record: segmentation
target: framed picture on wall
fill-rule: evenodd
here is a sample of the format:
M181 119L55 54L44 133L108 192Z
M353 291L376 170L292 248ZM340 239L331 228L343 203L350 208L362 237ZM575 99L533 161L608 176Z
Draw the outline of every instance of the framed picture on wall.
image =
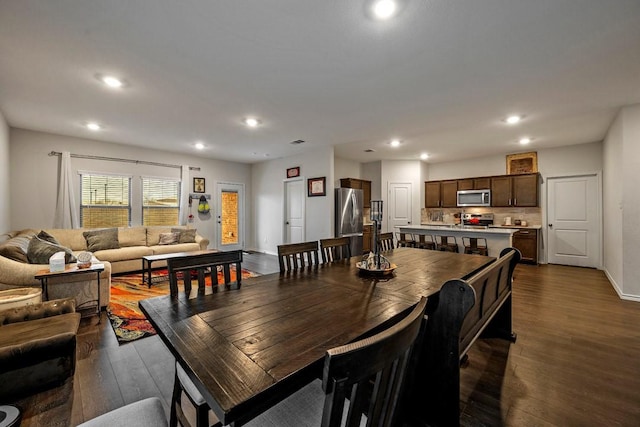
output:
M288 178L292 178L300 176L300 168L299 166L297 167L288 168L286 172L286 177Z
M205 188L206 190L205 183L205 178L193 178L193 192L196 193L205 193Z
M322 196L326 196L326 177L319 177L317 178L312 178L308 179L308 197Z

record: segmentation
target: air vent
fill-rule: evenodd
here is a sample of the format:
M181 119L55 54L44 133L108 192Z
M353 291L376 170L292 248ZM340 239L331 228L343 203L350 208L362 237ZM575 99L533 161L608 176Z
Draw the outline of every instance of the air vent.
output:
M289 144L296 145L297 145L305 143L305 141L300 139L298 140L293 141Z
M364 152L371 153L376 151L373 149L365 149Z

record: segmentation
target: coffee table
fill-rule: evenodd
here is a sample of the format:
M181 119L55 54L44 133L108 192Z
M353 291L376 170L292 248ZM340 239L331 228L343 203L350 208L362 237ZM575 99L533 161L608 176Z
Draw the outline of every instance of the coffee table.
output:
M152 262L165 261L169 259L190 256L200 255L218 252L218 250L201 250L199 251L183 252L152 255L142 256L142 283L147 283L149 288L150 288L154 281L151 276L152 270ZM155 277L155 282L166 281L168 277L161 276L156 278Z
M83 274L89 274L91 273L96 274L97 280L97 286L96 315L98 315L100 323L100 292L101 288L100 275L104 270L104 264L93 264L89 267L85 268L79 268L75 265L67 265L64 271L51 272L47 269L40 270L36 274L34 278L40 280L42 288L42 297L44 301L49 300L48 287L48 280L51 278L73 276Z

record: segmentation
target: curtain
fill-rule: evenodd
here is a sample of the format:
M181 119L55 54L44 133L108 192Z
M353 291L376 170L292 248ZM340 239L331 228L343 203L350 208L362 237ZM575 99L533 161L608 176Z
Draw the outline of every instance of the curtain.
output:
M62 152L60 165L58 185L58 190L54 220L54 228L79 228L78 209L74 192L74 186L71 167L70 152Z
M189 165L181 165L181 176L180 199L180 203L179 222L182 226L187 224L188 209L189 187Z

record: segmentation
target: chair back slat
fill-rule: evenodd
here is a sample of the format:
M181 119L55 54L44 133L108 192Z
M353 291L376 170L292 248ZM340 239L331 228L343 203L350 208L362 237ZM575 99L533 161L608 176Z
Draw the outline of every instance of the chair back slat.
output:
M411 356L412 349L419 338L419 333L424 330L426 300L424 296L407 317L393 326L371 337L349 344L329 350L326 355L323 376L323 389L325 393L325 400L322 423L323 427L341 426L346 398L350 402L346 420L346 426L359 426L363 415L367 416L367 425L388 427L399 425L397 406L404 389L408 364Z
M319 264L318 247L318 241L313 241L309 242L291 244L279 245L278 248L278 255L280 271L281 272L303 269L307 267L317 266Z
M348 260L351 256L350 237L343 237L341 238L332 238L320 240L320 245L323 263L328 263L340 260Z
M381 233L378 238L378 244L381 251L386 251L394 249L393 235L392 231L387 233Z
M182 275L182 279L186 296L188 297L191 293L192 287L192 273L196 273L198 289L198 294L204 294L206 278L209 274L212 283L213 291L217 292L217 285L223 284L229 289L233 283L231 279L231 267L235 266L236 278L235 282L238 288L241 286L242 272L241 264L242 262L242 250L230 251L213 252L205 254L193 255L167 259L167 265L169 273L170 293L172 297L178 297L178 286L179 276ZM223 283L219 283L218 278L218 266L223 270Z

